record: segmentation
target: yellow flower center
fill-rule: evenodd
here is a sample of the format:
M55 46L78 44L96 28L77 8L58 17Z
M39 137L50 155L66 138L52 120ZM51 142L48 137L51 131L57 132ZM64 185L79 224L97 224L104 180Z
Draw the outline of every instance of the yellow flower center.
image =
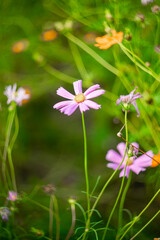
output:
M84 101L85 99L85 97L83 93L79 93L81 94L76 95L74 100L78 103L80 103Z
M128 166L132 165L132 164L134 160L130 158L127 159L127 164Z

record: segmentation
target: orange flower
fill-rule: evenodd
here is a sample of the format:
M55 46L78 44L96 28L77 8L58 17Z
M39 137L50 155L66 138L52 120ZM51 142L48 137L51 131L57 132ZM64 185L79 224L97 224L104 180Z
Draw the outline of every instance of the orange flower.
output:
M58 33L56 32L58 31L56 31L52 29L53 30L48 30L44 32L43 32L41 37L42 41L51 41L57 38Z
M12 47L12 52L15 53L19 53L25 50L26 50L29 45L29 41L25 39L14 43Z
M160 152L158 155L154 155L152 160L152 164L151 167L155 167L159 165L160 163Z
M101 37L98 37L94 40L98 43L96 44L95 45L95 46L100 48L101 49L107 49L113 45L119 43L121 43L123 39L123 32L118 32L117 34L116 30L111 30L112 36L109 36L108 34Z
M25 94L29 95L29 98L27 99L23 99L21 103L22 105L30 101L31 93L31 91L29 89L25 88L24 87L25 93Z

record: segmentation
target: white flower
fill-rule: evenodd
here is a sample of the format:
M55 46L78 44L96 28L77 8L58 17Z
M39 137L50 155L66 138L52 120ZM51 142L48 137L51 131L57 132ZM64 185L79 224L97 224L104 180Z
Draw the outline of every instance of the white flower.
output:
M152 0L141 0L141 2L143 5L147 5L148 3L152 3L154 1Z
M10 104L13 100L17 105L21 106L22 105L24 100L26 100L30 98L30 94L26 93L26 90L25 89L21 87L16 91L17 87L17 84L14 84L13 87L10 85L5 88L4 95L6 95L8 99L7 102L7 104Z

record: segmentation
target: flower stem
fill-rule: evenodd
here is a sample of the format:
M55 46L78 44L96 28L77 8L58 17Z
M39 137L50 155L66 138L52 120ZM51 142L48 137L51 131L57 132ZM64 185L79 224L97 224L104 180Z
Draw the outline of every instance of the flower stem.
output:
M127 192L131 182L132 176L132 172L130 172L129 177L124 190L121 198L119 210L118 220L118 224L117 237L116 237L118 240L118 234L122 226L122 213L125 199Z
M159 213L160 215L160 210L146 223L133 237L132 236L130 240L132 240L140 233L154 220Z
M74 233L74 229L76 220L76 216L75 207L75 203L73 203L75 202L71 203L71 207L72 217L72 223L69 231L65 240L69 240L69 239L72 235Z
M110 177L105 184L99 194L94 204L93 205L93 206L90 211L88 220L87 221L86 226L86 230L83 236L82 240L84 240L86 236L88 229L88 228L92 214L93 214L94 210L96 207L98 203L106 188L109 184L111 180L112 180L114 176L117 172L123 163L124 159L124 156L121 162L117 168ZM127 126L127 111L125 111L125 123ZM126 137L128 140L128 125L126 128ZM126 154L127 147L125 148L125 152ZM128 146L128 144L125 145Z
M86 185L87 201L88 218L89 219L90 208L90 204L89 189L89 181L88 174L87 159L87 143L86 130L85 126L84 115L82 111L82 124L83 128L84 142L84 165L85 173Z
M14 104L10 106L14 108L11 110L9 110L8 119L7 118L6 134L4 149L3 154L3 158L4 160L2 166L2 171L4 182L4 184L7 191L8 189L8 187L6 175L6 166L7 154L8 148L10 137L11 132L13 123L14 121L16 106L15 104Z
M126 163L124 172L124 176L123 176L119 192L115 203L108 219L105 229L102 239L103 240L104 240L108 229L108 227L110 223L110 221L117 205L122 192L124 183L126 170L127 166L127 163ZM125 121L126 137L127 141L126 143L124 155L122 160L123 162L125 158L128 145L128 132L127 117L127 112L125 109Z
M53 239L53 205L54 195L51 195L50 198L50 206L49 210L50 208L49 215L49 236L51 240Z
M146 206L140 213L133 221L132 223L125 232L120 239L121 240L122 240L127 233L132 227L140 217L147 209L156 197L160 192L160 189L159 189L152 198Z
M15 192L17 192L17 189L15 176L14 165L13 164L11 152L11 149L8 145L8 159L10 167L11 175L12 185Z
M55 211L56 225L56 240L59 240L60 236L60 224L59 213L57 200L55 196L54 197L53 202Z

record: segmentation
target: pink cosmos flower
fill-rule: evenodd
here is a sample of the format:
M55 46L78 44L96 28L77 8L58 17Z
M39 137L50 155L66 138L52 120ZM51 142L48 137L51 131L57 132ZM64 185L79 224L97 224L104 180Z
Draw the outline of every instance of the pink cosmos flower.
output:
M136 101L138 98L142 98L143 97L139 92L135 94L133 93L136 91L137 87L135 87L135 89L128 95L120 95L120 98L116 101L118 102L116 102L118 106L122 101L123 107L125 110L129 110L129 109L131 105L132 104L135 108L137 112L137 116L138 118L140 114L139 113L139 112Z
M7 199L8 200L12 201L16 201L18 199L17 194L17 192L11 191L9 191L9 195Z
M69 100L65 101L62 101L54 105L53 108L60 110L60 112L65 114L69 116L70 115L79 107L81 113L87 110L89 110L89 108L97 109L101 108L101 105L98 104L93 101L89 100L91 99L99 96L105 93L105 91L101 89L98 88L100 88L99 84L94 85L89 88L83 93L82 92L82 80L77 80L79 81L73 82L74 92L75 90L75 95L72 94L66 90L62 87L60 87L57 91L57 95L58 95L67 99Z
M27 90L21 87L17 90L16 91L17 87L17 84L14 84L13 87L10 85L5 88L4 95L6 95L8 97L7 104L10 104L13 100L17 105L21 106L22 105L24 100L26 100L30 98L30 94L29 94L25 91Z
M145 171L147 167L150 167L152 163L152 159L153 155L154 155L152 151L148 151L146 154L150 156L151 157L149 157L144 154L138 157L137 156L137 151L132 151L130 150L134 148L132 146L128 151L120 168L118 168L122 170L120 173L119 177L123 177L124 176L125 166L127 164L125 175L128 178L130 171L132 171L138 174L142 171ZM117 145L118 153L112 149L107 152L106 156L106 160L110 161L112 163L108 163L107 166L108 167L113 169L116 170L121 162L123 158L125 151L125 143L122 142ZM134 143L131 144L139 149L139 144L134 142Z

